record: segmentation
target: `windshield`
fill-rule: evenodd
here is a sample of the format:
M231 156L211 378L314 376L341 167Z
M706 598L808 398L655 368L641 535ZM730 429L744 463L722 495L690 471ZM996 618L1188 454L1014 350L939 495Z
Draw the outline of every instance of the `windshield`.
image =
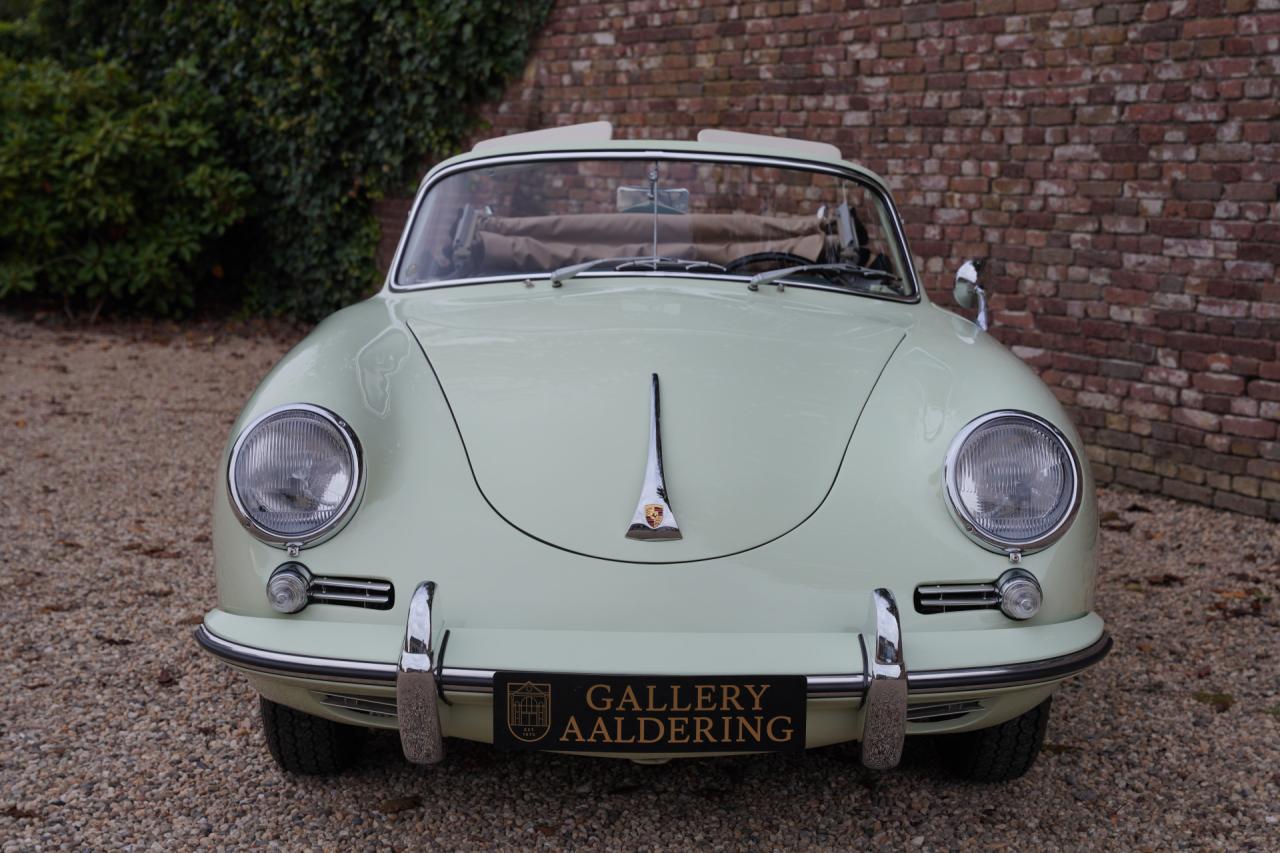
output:
M800 267L785 280L896 298L915 296L891 213L881 195L869 186L842 175L772 164L639 158L537 160L466 169L444 177L431 187L414 221L398 272L398 285L412 286L444 281L549 275L574 265L589 265L574 274L675 273L712 277L739 276L747 279L776 270Z

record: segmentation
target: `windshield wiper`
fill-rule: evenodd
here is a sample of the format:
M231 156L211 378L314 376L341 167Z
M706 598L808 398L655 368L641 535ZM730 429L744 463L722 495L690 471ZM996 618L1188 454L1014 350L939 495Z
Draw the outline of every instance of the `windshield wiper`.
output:
M795 266L763 272L751 278L748 283L749 290L756 291L763 284L769 284L797 274L813 273L836 276L853 275L876 281L896 281L900 280L896 274L886 271L845 263L821 264L816 263Z
M632 269L647 268L655 271L660 268L676 267L684 271L691 271L701 269L709 269L720 272L726 272L726 267L714 262L698 260L683 259L660 256L658 257L647 257L631 261L618 265L615 269L620 271Z
M558 287L564 282L592 269L608 264L615 264L614 269L619 271L646 267L655 271L662 267L676 267L686 272L701 269L709 269L724 272L726 267L712 262L664 257L642 256L628 256L612 258L600 258L577 264L562 267L550 273L550 280L553 286Z

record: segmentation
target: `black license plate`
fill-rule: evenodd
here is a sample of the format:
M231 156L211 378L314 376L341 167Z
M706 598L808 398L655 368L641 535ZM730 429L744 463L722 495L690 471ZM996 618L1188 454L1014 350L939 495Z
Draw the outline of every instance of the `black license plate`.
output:
M805 743L807 686L805 676L624 676L500 671L494 674L494 745L503 749L643 753L800 751Z

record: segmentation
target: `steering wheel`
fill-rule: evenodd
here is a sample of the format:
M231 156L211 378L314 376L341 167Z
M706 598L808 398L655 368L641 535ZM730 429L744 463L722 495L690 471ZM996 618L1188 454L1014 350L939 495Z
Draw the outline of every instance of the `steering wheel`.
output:
M726 265L725 272L732 273L755 264L767 262L781 263L787 266L798 266L812 264L813 260L788 252L766 251L746 255L733 260Z

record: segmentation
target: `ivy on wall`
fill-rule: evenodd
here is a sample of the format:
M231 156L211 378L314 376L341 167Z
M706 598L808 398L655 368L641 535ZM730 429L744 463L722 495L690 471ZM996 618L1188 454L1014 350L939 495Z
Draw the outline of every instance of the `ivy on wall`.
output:
M0 258L0 298L36 293L69 305L83 305L95 312L110 301L164 314L192 307L198 286L194 268L216 269L217 261L209 256L211 244L244 216L250 185L246 175L228 164L217 150L211 119L220 106L202 89L189 62L178 63L145 96L120 63L98 63L70 70L49 59L20 64L0 54Z
M317 317L368 293L376 284L374 257L378 233L371 202L388 193L402 192L420 170L423 158L451 154L475 125L473 106L499 93L507 80L522 70L532 37L549 11L551 0L212 0L200 3L131 0L37 0L21 38L0 39L0 49L57 56L71 65L87 65L106 59L122 63L146 91L154 90L177 63L189 63L217 108L211 123L215 150L247 175L252 189L243 221L223 237L226 277L243 284L244 305L252 311Z

